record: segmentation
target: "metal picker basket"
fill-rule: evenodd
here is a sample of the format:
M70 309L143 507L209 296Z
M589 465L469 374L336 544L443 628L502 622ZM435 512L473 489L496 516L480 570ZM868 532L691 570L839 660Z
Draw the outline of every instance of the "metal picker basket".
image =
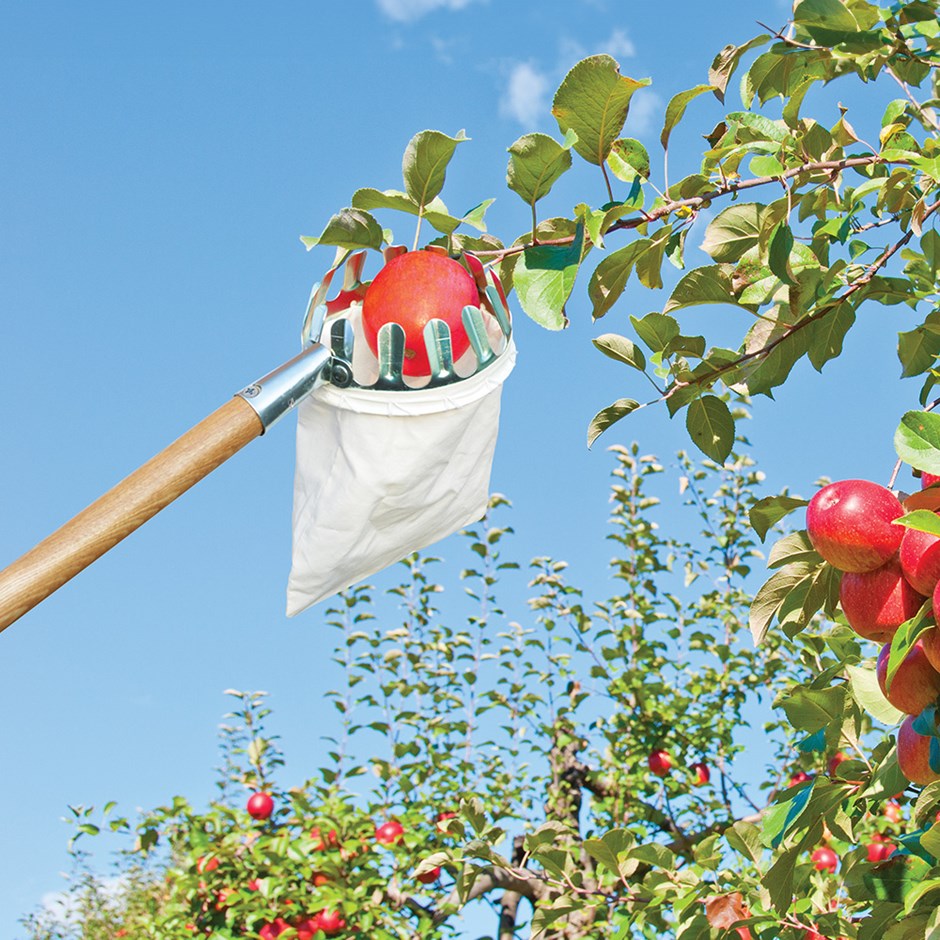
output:
M302 330L303 347L318 343L327 347L331 355L328 380L335 386L385 391L407 391L445 386L472 376L493 364L508 348L512 332L511 317L500 285L494 274L478 264L465 264L480 288L481 306L464 306L462 313L462 323L470 343L468 351L455 363L450 329L444 320L433 318L424 327L424 340L430 364L430 374L419 378L404 375L405 333L399 323L387 323L379 330L376 354L372 353L363 337L360 320L362 299L368 286L360 280L366 252L358 252L350 256L343 267L343 285L334 300L326 300L332 281L339 268L335 267L312 289ZM390 249L393 256L401 249Z

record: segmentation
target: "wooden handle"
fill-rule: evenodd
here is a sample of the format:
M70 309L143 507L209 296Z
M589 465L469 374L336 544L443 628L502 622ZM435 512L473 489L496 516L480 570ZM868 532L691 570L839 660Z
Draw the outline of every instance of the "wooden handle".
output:
M262 422L252 407L242 397L234 397L0 573L0 632L102 555L252 440L263 432Z

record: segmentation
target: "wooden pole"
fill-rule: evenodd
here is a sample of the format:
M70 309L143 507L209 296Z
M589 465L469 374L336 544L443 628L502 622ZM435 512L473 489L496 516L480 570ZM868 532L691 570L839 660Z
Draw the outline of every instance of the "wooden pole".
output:
M0 632L14 622L255 438L262 434L264 427L258 413L241 397L235 396L0 573Z

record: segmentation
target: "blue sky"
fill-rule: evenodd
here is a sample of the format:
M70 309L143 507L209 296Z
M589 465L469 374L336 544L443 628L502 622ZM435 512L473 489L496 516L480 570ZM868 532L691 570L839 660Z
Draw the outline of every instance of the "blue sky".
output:
M668 7L601 0L352 0L344 2L97 4L10 0L0 36L0 131L4 139L0 191L0 368L6 402L0 476L0 565L11 561L254 378L295 353L308 287L330 263L332 251L305 253L298 236L316 233L357 187L400 188L400 160L409 138L424 127L468 134L450 169L444 199L458 210L495 195L490 230L511 239L528 224L527 209L504 185L507 146L528 130L558 133L549 111L552 91L581 56L609 51L632 77L653 77L652 87L636 94L628 130L655 148L666 100L701 81L716 50L757 33L756 19L783 24L787 8L776 0L709 5L683 0ZM0 858L0 936L16 936L15 919L60 886L68 830L59 821L68 804L118 801L127 813L183 792L198 802L209 797L225 688L266 689L298 780L319 758L329 637L317 608L289 621L282 615L290 546L293 422L288 419L1 636L0 677L7 708L0 801L6 809ZM590 336L627 329L627 313L644 314L663 302L637 289L602 323L592 326L583 283L578 283L566 334L546 334L520 316L517 322L518 368L507 385L492 487L513 499L517 555L568 557L580 582L601 584L606 576L607 444L632 441L666 458L685 443L683 427L652 408L620 424L588 452L583 444L588 419L611 400L640 393L636 379L592 349ZM893 333L910 325L909 313L892 308L866 319L822 378L803 365L775 403L760 402L748 432L771 486L808 492L818 476L888 478L894 458L890 439L900 414L916 402L916 387L898 382ZM671 163L679 167L718 118L718 104L699 98L675 143ZM573 174L559 188L557 212L586 197L604 202L599 180Z

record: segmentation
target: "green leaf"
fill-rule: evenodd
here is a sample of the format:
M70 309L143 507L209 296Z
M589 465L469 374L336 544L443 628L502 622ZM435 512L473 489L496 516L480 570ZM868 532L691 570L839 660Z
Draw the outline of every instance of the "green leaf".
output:
M919 509L908 513L894 520L894 524L940 536L940 516L935 512L924 509Z
M936 332L940 324L940 312L932 310L923 323L912 330L898 333L898 357L902 364L902 378L920 374L935 366L936 360L940 353L940 333Z
M454 138L436 130L426 130L414 135L407 146L403 157L402 170L406 192L410 198L421 206L425 206L441 192L445 181L446 169L458 144L468 139L462 129Z
M619 399L596 414L590 422L587 435L587 441L588 447L592 446L597 437L613 424L640 407L640 403L632 399Z
M777 227L770 241L769 248L768 265L772 273L776 275L783 283L788 284L794 283L789 262L794 243L794 238L790 227L785 223L781 223Z
M808 356L815 369L821 372L825 363L841 355L845 336L854 324L856 317L855 310L848 302L839 304L817 320L807 328L808 334Z
M708 78L718 100L723 103L728 82L736 69L742 56L751 49L767 43L771 37L766 33L758 36L741 46L727 45L718 54L713 61L709 69Z
M646 363L643 351L627 338L616 334L608 333L593 339L593 345L608 357L624 363L640 371L645 371Z
M568 245L538 245L525 249L514 269L513 283L523 311L538 324L549 329L558 330L566 327L565 304L572 291L580 263L584 232L583 225L579 224L573 242Z
M691 438L698 448L709 457L722 464L730 454L734 443L734 420L726 403L715 396L708 395L694 401L688 406L686 425Z
M640 141L632 138L620 138L614 142L610 153L607 159L608 164L616 177L624 182L631 183L638 177L642 179L648 178L650 171L650 160L647 150Z
M734 850L756 862L760 862L763 856L763 846L761 842L760 830L754 825L743 820L738 820L732 827L725 832L725 837Z
M603 54L589 57L576 64L565 77L554 97L552 111L563 134L573 129L578 136L573 149L588 162L600 166L606 160L622 130L632 96L637 89L651 84L649 79L637 80L621 75L618 64L611 56Z
M773 545L767 561L768 568L775 568L796 561L803 561L821 564L822 560L811 544L807 532L802 530L791 533L780 539ZM770 499L779 499L779 497L770 497Z
M673 317L657 312L651 312L640 320L631 315L630 319L640 338L653 352L661 352L680 332L679 324Z
M668 148L668 141L672 131L684 114L688 103L695 98L704 93L715 90L714 86L710 84L702 84L681 92L672 97L666 108L664 124L660 139L664 149Z
M839 0L803 0L795 8L794 21L808 31L813 38L824 45L840 41L840 34L859 32L858 22L847 7Z
M761 826L761 841L767 848L775 848L779 846L788 831L794 826L809 804L814 788L809 785L800 790L793 796L770 807L764 815Z
M384 240L381 226L369 213L353 207L349 207L332 216L320 236L316 238L302 237L302 241L308 250L317 245L329 245L352 250L366 248L381 249Z
M934 625L931 600L928 598L915 616L904 622L893 635L888 659L886 681L886 686L890 691L890 685L901 663L906 657L922 633Z
M794 728L811 733L827 728L836 721L841 722L844 710L846 691L844 686L840 685L824 689L815 689L799 688L781 702L788 719Z
M889 726L897 725L903 717L902 713L889 703L882 692L874 669L865 669L857 666L847 665L846 672L853 697L860 707L877 720Z
M940 474L940 415L929 412L917 411L910 411L903 416L894 436L894 445L899 458L913 468L935 474Z
M786 850L779 855L773 864L761 878L761 882L767 890L774 910L781 915L785 914L793 900L793 889L795 868L799 855L799 847Z
M664 308L662 313L669 313L682 307L717 303L726 303L738 306L749 307L745 304L740 304L734 295L731 278L727 271L718 265L713 265L692 269L679 280Z
M780 569L766 582L760 588L752 601L749 612L749 625L755 645L759 645L763 640L770 625L781 606L792 590L809 574L816 570L816 566L809 563L795 563Z
M593 305L592 317L596 320L604 316L621 296L638 257L651 245L650 239L636 239L604 258L592 274L588 287L588 293Z
M785 495L777 495L763 498L755 503L749 510L749 520L752 527L762 542L764 541L768 530L778 522L798 508L807 506L809 501Z
M653 290L659 289L663 286L661 271L663 258L672 230L672 225L667 225L655 234L645 249L636 259L636 271L638 279L643 286Z
M593 838L584 840L583 847L588 854L596 861L615 874L619 875L620 862L617 856L610 847L603 839Z
M737 262L747 250L759 243L763 212L767 211L766 206L756 203L746 203L728 207L716 216L707 227L701 248L717 262Z
M572 161L570 149L576 138L572 130L567 134L563 143L559 143L544 133L530 133L519 138L509 148L510 158L507 170L507 186L532 206L547 194L559 177L571 167Z

